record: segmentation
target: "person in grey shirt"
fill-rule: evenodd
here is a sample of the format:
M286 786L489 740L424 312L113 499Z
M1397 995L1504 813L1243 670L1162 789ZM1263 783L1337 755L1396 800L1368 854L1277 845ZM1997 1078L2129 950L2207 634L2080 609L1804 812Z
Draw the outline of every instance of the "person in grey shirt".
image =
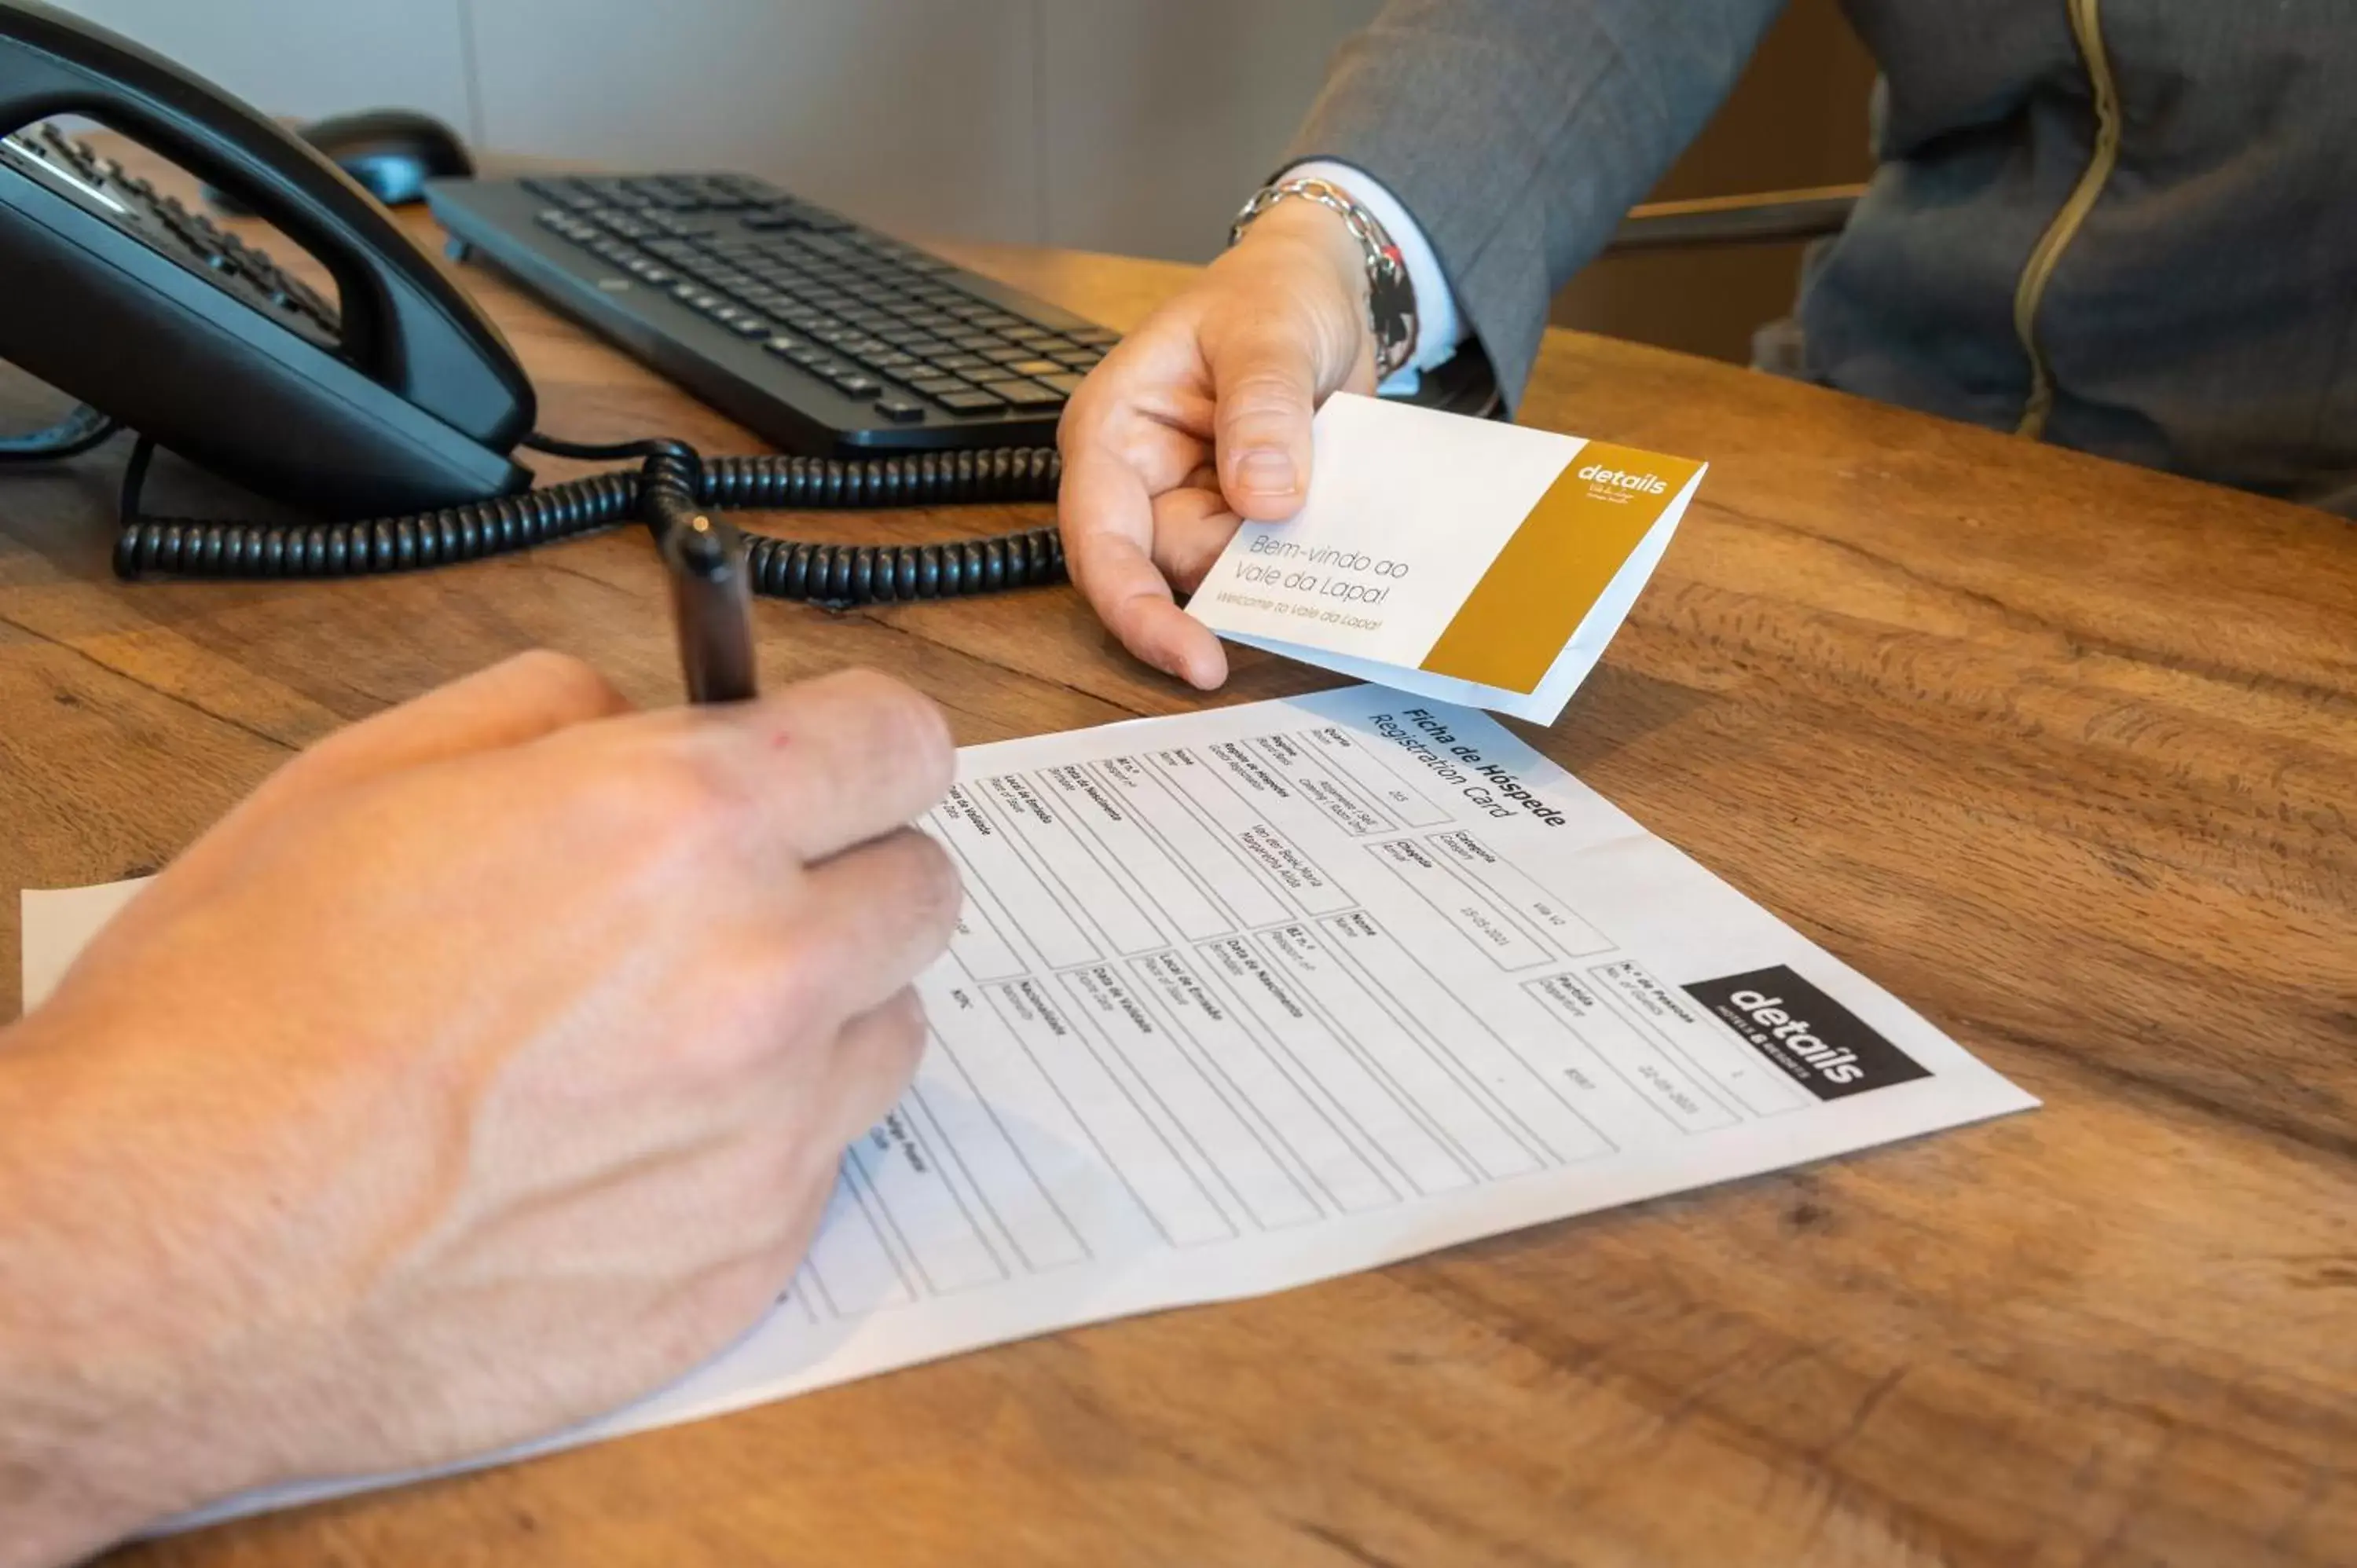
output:
M1846 231L1812 255L1779 365L1822 384L2038 439L2357 515L2357 0L1843 0L1882 69L1872 115L1878 169ZM1333 390L1372 390L1381 371L1437 363L1470 336L1487 351L1512 402L1530 374L1553 292L1594 256L1724 98L1783 0L1396 0L1342 51L1275 184L1295 191L1311 175L1344 205L1267 197L1238 243L1111 355L1076 395L1064 424L1063 528L1075 577L1106 622L1139 657L1205 688L1226 673L1217 639L1174 607L1243 520L1290 517L1306 494L1312 409ZM1394 246L1414 287L1415 342L1379 334L1370 318L1370 264L1353 217Z

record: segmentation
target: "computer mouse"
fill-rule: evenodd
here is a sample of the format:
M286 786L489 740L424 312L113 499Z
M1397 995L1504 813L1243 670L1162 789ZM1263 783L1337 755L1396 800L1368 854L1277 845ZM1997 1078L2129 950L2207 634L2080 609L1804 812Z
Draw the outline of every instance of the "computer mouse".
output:
M473 176L475 166L459 135L447 125L422 113L393 109L381 109L324 119L304 127L299 134L388 207L422 201L429 178Z
M388 208L424 200L424 184L432 177L470 177L476 169L461 138L446 124L423 113L395 109L379 109L324 119L298 129L297 134ZM248 216L252 209L229 193L209 186L204 194L213 205L231 215Z

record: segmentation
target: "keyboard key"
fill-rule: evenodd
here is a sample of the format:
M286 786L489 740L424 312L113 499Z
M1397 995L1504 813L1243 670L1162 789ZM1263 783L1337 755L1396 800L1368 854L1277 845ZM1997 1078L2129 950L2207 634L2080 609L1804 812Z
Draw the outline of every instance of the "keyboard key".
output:
M815 347L806 340L786 333L772 336L764 346L771 352L783 357L791 357L798 350L811 349Z
M1003 344L979 350L980 358L996 364L1007 365L1015 361L1026 360L1028 350Z
M1060 364L1070 370L1084 372L1102 361L1103 354L1092 349L1081 349L1068 352L1060 352L1050 356Z
M814 344L803 343L796 347L784 350L784 357L798 366L816 371L823 366L834 364L831 358Z
M954 371L995 370L986 360L972 354L953 354L945 356L929 357L931 364L943 371Z
M1071 330L1064 335L1072 341L1087 347L1103 348L1111 346L1119 341L1120 335L1105 328L1093 327L1086 327Z
M920 362L909 355L887 350L864 357L865 362L872 369L898 377L903 377L916 370Z
M726 324L739 336L751 339L765 339L776 331L774 324L758 316L746 315L730 320Z
M1036 380L1068 397L1077 392L1085 378L1082 374L1071 372L1059 372L1039 375Z
M995 394L974 389L965 389L960 391L937 394L934 400L955 412L969 413L995 411L1006 406L1005 402Z
M856 397L867 396L881 391L881 383L871 376L858 371L846 368L843 373L829 378L840 391Z
M1020 407L1039 407L1061 403L1066 394L1029 381L994 381L982 383L981 389Z
M985 333L968 333L954 337L950 340L961 350L975 353L980 353L1005 346L995 336Z
M937 399L950 393L969 391L969 384L959 378L949 376L924 376L910 380L909 384L921 393Z
M1010 373L1020 376L1043 378L1063 373L1064 368L1054 360L1029 359L1002 361Z
M877 401L875 407L888 419L898 423L911 423L921 422L926 413L921 405L909 399L897 396L887 396Z

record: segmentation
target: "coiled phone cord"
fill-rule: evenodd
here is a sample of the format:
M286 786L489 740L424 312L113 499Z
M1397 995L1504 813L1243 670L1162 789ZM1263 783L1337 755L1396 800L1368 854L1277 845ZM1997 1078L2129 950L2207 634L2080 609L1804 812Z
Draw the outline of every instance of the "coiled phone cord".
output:
M590 460L640 459L640 466L407 517L352 522L284 525L145 516L138 509L154 444L142 436L124 475L114 568L125 579L156 573L202 578L303 578L344 576L419 569L511 553L638 519L659 530L665 501L720 510L819 510L1053 500L1060 472L1059 455L1051 448L1006 448L852 459L760 456L704 457L683 443L662 439L598 447L533 435L523 445L552 455ZM766 596L838 606L970 596L1061 581L1067 574L1060 534L1049 525L982 538L916 545L824 544L747 532L749 584Z

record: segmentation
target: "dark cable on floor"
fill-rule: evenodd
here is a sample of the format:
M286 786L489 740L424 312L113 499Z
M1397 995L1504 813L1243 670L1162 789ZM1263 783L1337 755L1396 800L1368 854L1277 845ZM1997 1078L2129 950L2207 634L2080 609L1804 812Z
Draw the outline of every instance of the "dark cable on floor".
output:
M1060 457L1050 447L909 454L856 459L763 456L705 457L683 443L662 438L597 446L534 433L522 445L549 455L590 461L639 459L640 466L413 516L342 523L270 524L145 516L140 506L154 443L140 436L124 476L114 567L122 578L163 575L201 578L314 578L413 570L502 554L636 521L659 527L647 494L654 482L683 486L697 505L714 510L826 510L1052 501L1060 477ZM747 532L749 576L757 594L834 607L969 596L1062 581L1066 574L1060 538L1053 524L977 539L914 545L824 544Z

